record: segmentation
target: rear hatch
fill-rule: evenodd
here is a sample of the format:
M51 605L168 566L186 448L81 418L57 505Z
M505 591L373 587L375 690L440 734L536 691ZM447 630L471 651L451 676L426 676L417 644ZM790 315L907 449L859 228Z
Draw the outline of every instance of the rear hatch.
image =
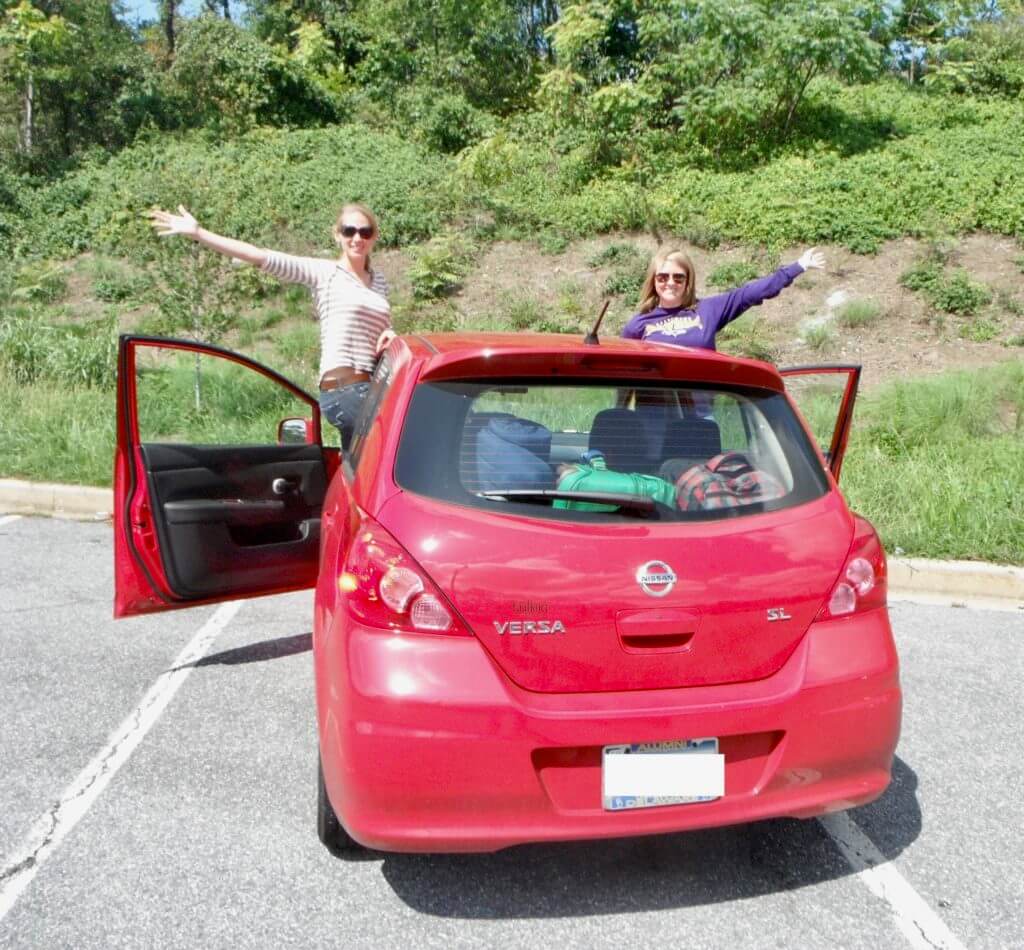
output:
M760 679L778 670L802 638L835 580L849 548L853 523L835 493L803 508L743 519L697 524L571 524L473 511L404 493L390 500L378 519L417 558L506 674L520 687L541 692L628 690L718 684ZM648 567L648 594L636 578L640 567L661 561L676 577L674 584L655 584L653 578L666 576L659 564Z
M624 388L622 382L483 381L422 382L416 389L403 430L394 473L401 491L384 505L376 517L426 570L505 673L520 687L539 692L613 691L720 684L761 679L777 671L799 643L834 583L852 542L853 522L784 396L776 391L704 383ZM581 465L591 484L630 485L640 499L636 506L615 503L616 493L580 498L558 487L580 484ZM730 480L707 474L726 453L748 477ZM687 485L675 506L663 483Z

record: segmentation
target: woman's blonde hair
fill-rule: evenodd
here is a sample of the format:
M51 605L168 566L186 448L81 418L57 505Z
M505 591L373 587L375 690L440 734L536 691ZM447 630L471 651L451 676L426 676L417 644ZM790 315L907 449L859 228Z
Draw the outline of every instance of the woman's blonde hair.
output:
M362 214L370 223L373 229L375 237L379 237L380 233L379 225L376 217L372 211L367 207L359 203L347 203L339 211L332 233L335 241L340 245L342 235L341 231L344 216L348 213L355 212ZM370 268L370 256L367 254L366 261L367 270Z
M696 301L695 270L692 261L683 250L666 249L658 252L651 260L641 290L639 304L639 313L651 312L659 303L659 298L655 290L655 275L664 264L671 262L680 266L686 274L686 283L681 307L686 308L692 307Z

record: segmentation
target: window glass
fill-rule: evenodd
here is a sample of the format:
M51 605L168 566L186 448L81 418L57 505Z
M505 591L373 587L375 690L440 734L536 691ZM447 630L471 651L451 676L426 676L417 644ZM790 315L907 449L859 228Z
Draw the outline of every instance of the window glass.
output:
M827 479L785 397L768 391L687 386L668 387L511 382L429 383L417 387L403 431L395 475L403 487L429 496L510 513L565 518L651 517L663 520L721 517L778 509L819 497L827 488Z
M353 469L357 467L365 439L380 410L383 399L390 387L393 378L392 363L386 354L379 359L371 379L369 388L354 429L352 444L346 458Z
M284 418L311 418L311 406L274 380L251 368L221 357L156 346L141 346L136 349L136 379L139 437L142 443L172 443L218 445L270 445L278 442L278 425Z

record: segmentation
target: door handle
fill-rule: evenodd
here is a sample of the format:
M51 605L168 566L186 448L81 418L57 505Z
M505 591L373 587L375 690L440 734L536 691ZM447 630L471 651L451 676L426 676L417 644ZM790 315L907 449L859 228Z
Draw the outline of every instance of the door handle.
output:
M278 477L273 479L271 486L272 492L276 495L282 495L296 492L300 486L300 479L296 477Z

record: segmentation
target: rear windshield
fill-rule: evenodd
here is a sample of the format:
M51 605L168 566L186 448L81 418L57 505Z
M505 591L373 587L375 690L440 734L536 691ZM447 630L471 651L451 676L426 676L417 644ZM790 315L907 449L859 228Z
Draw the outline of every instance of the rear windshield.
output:
M784 396L769 391L681 385L635 388L606 384L495 381L423 383L417 387L403 428L396 467L396 481L405 489L429 497L493 511L552 518L589 521L614 519L699 520L736 517L786 508L818 498L828 490L827 480L815 453Z

